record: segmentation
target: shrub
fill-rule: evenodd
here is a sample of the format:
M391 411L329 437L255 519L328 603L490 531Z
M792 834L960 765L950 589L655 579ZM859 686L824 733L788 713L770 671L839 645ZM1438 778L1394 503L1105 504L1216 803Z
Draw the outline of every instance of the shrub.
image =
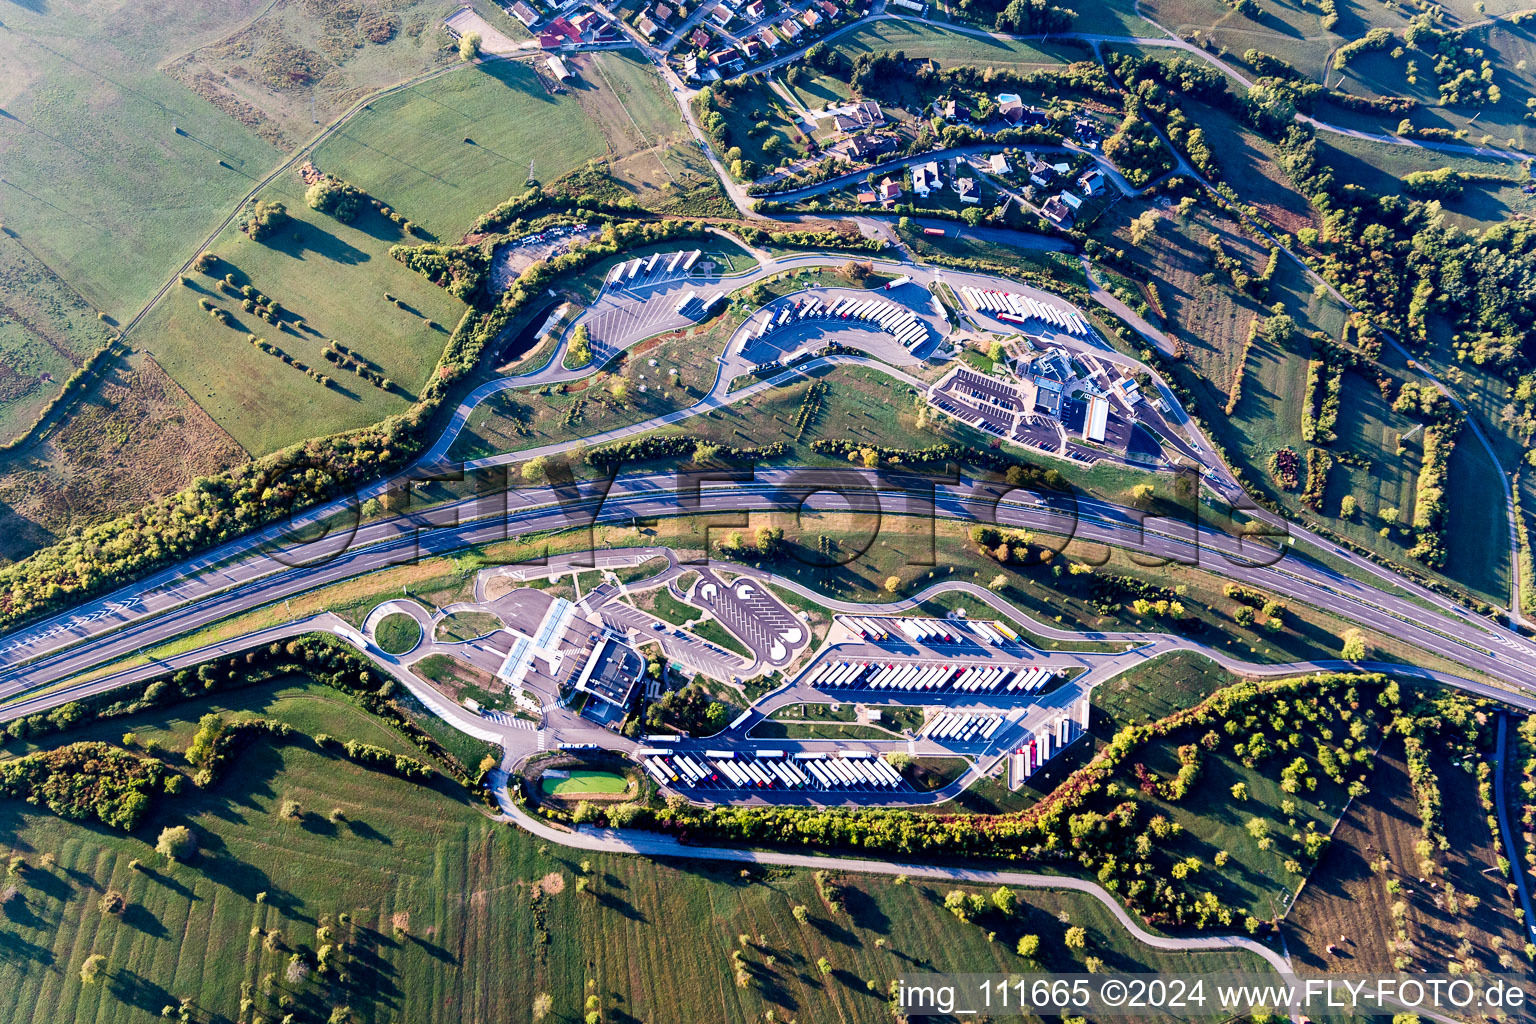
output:
M198 847L195 836L187 826L170 826L162 830L156 844L156 851L172 861L186 862L196 855Z

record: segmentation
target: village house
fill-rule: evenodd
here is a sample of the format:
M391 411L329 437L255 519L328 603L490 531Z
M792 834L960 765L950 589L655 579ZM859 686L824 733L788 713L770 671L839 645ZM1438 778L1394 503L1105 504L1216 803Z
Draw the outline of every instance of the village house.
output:
M511 8L513 15L526 27L531 29L538 20L539 15L522 0L515 0Z
M1060 197L1056 196L1049 199L1041 208L1041 212L1045 219L1063 230L1069 230L1074 222L1071 209L1063 202Z
M929 161L912 167L912 179L914 192L925 197L934 191L939 191L943 189L943 185L937 161Z

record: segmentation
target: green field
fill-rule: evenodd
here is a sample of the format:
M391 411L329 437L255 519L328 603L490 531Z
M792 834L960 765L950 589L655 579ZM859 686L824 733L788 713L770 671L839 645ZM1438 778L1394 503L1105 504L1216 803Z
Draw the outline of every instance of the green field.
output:
M97 312L18 240L0 230L0 443L26 429L80 363L108 341L112 332L97 317Z
M0 834L28 859L20 900L7 907L0 972L0 1020L143 1022L185 997L206 1017L237 1019L242 985L250 986L256 1014L277 1021L286 995L306 1019L325 1020L335 1005L349 1005L356 1020L447 1022L527 1020L536 995L550 993L556 1020L579 1020L590 991L608 1019L666 1022L761 1019L769 1008L785 1020L889 1021L884 986L917 961L934 970L1010 971L1024 966L1012 951L1019 933L1041 935L1042 970L1081 970L1084 956L1097 956L1118 971L1251 969L1257 962L1241 954L1172 954L1133 944L1098 902L1075 894L1022 889L1015 917L986 928L958 922L941 904L949 885L847 875L833 878L846 891L848 912L835 916L820 904L811 872L651 860L563 850L492 821L451 786L419 786L364 769L300 743L277 747L260 742L243 749L233 770L215 787L170 799L132 836L84 827L16 802L0 802ZM220 700L315 731L410 750L350 704L310 687L225 695ZM291 951L313 959L321 926L346 943L347 980L288 974ZM183 746L208 704L201 702L114 725ZM161 826L189 824L203 851L192 864L168 868L151 848ZM129 908L120 916L100 913L97 900L108 885L123 891ZM78 968L95 952L106 956L99 983L82 986ZM1069 925L1087 929L1087 948L1072 952L1059 941ZM729 953L740 947L748 965L748 985L734 985ZM300 807L296 820L278 814L286 800ZM790 912L797 904L810 908L803 925ZM814 964L823 956L835 970L823 977Z
M498 392L475 409L448 453L451 459L463 460L575 440L670 413L693 404L711 389L718 371L716 359L740 319L731 314L704 325L675 332L633 347L617 372L597 372L572 383ZM618 377L628 382L630 394L621 402L611 393Z
M197 47L168 61L165 72L242 120L282 149L292 149L346 111L360 97L458 59L450 38L440 27L441 20L460 5L459 0L392 0L339 4L287 3L263 5L252 18L220 38L199 38ZM488 0L468 0L468 4L502 33L516 39L528 37L518 21Z
M284 202L292 220L277 236L258 243L231 227L211 247L223 262L214 268L219 278L232 271L309 325L279 329L245 312L235 300L219 291L216 278L191 273L191 287L175 287L151 312L138 336L175 380L251 453L259 455L315 435L366 425L407 409L439 358L449 333L465 311L463 304L388 256L388 246L402 240L398 227L370 210L348 225L306 207L298 174L283 174L263 195ZM375 364L396 386L387 392L324 360L322 352L332 339ZM252 332L334 379L329 389L247 342ZM222 326L198 305L205 298L232 314L231 326ZM384 298L386 292L410 306L402 310Z
M739 148L744 159L755 164L759 176L768 172L781 161L804 156L809 152L798 127L800 119L793 107L762 78L735 79L730 87L715 90L715 103L726 119L726 149ZM778 147L772 154L763 152L765 144Z
M717 620L710 618L696 624L691 631L701 638L722 648L747 658L751 658L751 651L721 624Z
M1415 145L1400 145L1328 133L1318 133L1318 160L1326 160L1341 181L1355 183L1373 192L1387 194L1400 190L1400 178L1417 171L1432 170L1447 166L1471 173L1517 174L1518 166L1495 158L1438 152ZM1455 209L1460 201L1454 200L1447 203L1448 208Z
M1186 651L1174 651L1142 663L1099 684L1093 689L1092 703L1112 720L1115 726L1157 720L1183 709L1196 705L1218 689L1236 682L1238 677L1202 655Z
M800 104L810 110L816 110L847 101L852 95L847 83L833 76L805 67L792 80L785 74L778 78Z
M1252 321L1269 315L1266 306L1218 277L1214 282L1206 232L1217 233L1228 253L1255 267L1262 251L1229 222L1204 213L1187 218L1161 217L1154 239L1131 253L1141 267L1140 280L1154 282L1168 315L1165 328L1184 345L1184 357L1172 366L1174 375L1189 387L1207 427L1253 481L1291 510L1403 565L1418 565L1407 554L1415 539L1402 529L1381 537L1378 510L1391 507L1403 512L1400 523L1410 519L1419 468L1418 418L1394 412L1376 384L1377 367L1344 372L1335 441L1320 444L1336 456L1320 511L1302 508L1299 490L1283 491L1270 476L1269 458L1286 447L1304 458L1307 447L1301 429L1312 343L1305 335L1314 329L1335 340L1343 335L1344 312L1333 298L1316 294L1300 269L1289 260L1281 260L1264 303L1280 302L1298 326L1289 341L1277 345L1260 336L1247 349L1241 372L1241 395L1230 416L1225 410ZM1501 491L1492 464L1470 433L1462 434L1450 466L1465 487L1446 490L1451 519L1473 524L1471 531L1452 526L1446 537L1455 546L1441 575L1483 597L1507 601L1510 563L1502 510L1483 496ZM1420 378L1389 350L1379 369L1397 381ZM1484 411L1503 409L1502 384L1489 383ZM1352 518L1341 515L1344 496L1353 495L1360 509ZM1113 223L1123 224L1135 212L1128 210Z
M604 132L585 115L575 91L553 96L545 91L532 68L522 62L504 61L456 70L371 103L315 151L314 161L323 171L347 179L397 209L445 241L457 240L479 214L523 190L531 160L535 177L546 182L606 152Z
M628 788L628 781L622 776L608 772L584 770L576 770L568 773L563 777L552 777L546 773L542 780L542 787L545 794L557 796L574 796L586 794L614 795L623 793Z
M0 65L7 69L0 83L0 149L0 221L92 305L126 321L188 254L193 242L211 232L244 193L279 160L279 150L157 69L161 62L199 40L228 31L261 6L252 0L214 6L162 2L88 4L51 2L7 6L0 36Z
M1032 67L1057 66L1085 58L1085 51L1046 43L1031 43L988 35L982 36L940 26L889 18L864 24L849 32L837 36L833 45L850 57L871 53L903 51L910 59L932 59L944 66L965 64L1022 70Z
M477 639L501 628L502 624L499 618L490 612L455 612L442 619L436 626L436 639L451 642Z
M368 211L348 225L308 209L298 173L283 173L261 196L284 203L296 224L257 244L231 226L211 248L254 286L303 319L312 328L278 332L224 301L239 326L220 328L196 303L205 293L176 287L144 323L144 341L175 379L254 455L309 437L372 423L408 408L464 310L462 304L388 256L390 245L414 241L388 220ZM523 189L531 158L536 175L547 181L606 153L633 153L644 144L628 136L637 123L654 133L660 115L628 58L603 54L601 65L629 99L620 105L615 92L590 86L561 95L546 94L530 67L513 61L461 68L373 102L316 149L313 159L319 168L353 183L440 239L457 239L479 214ZM386 392L324 362L320 354L330 338L361 353L397 386ZM244 341L246 332L256 333L336 381L328 390ZM385 292L405 303L405 310L385 299ZM618 121L624 108L638 115ZM213 283L196 277L204 292Z

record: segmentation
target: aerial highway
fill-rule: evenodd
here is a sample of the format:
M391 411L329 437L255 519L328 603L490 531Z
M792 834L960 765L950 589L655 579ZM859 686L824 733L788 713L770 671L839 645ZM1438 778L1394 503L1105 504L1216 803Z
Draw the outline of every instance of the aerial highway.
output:
M392 492L412 501L414 484L466 473L448 454L473 410L500 390L574 379L597 370L565 371L561 358L569 333L543 366L527 374L495 379L466 396L424 455L408 469L133 583L0 637L0 700L87 672L215 622L320 586L405 562L529 533L693 512L794 510L818 491L846 491L848 505L872 514L925 515L1016 526L1192 564L1368 626L1515 686L1536 684L1536 645L1442 596L1253 505L1161 379L1152 373L1168 412L1170 441L1181 455L1199 463L1202 483L1222 504L1242 509L1241 521L1177 522L1081 496L1022 492L962 475L926 479L911 474L742 467L732 482L702 483L667 475L622 475L611 483L573 478L561 487L510 489L497 468L538 455L557 457L579 445L631 436L750 398L824 364L871 366L920 391L925 383L897 367L863 356L827 355L734 390L729 385L752 368L736 338L718 358L715 379L703 397L683 410L592 437L479 459L468 467L487 487L473 497L362 522L360 503ZM743 274L711 278L728 289L738 289L771 273L841 265L847 258L813 253L774 257L759 252L760 266ZM877 266L904 272L925 289L959 280L986 286L997 279L933 268L901 257L877 260ZM605 294L585 316L601 315L607 302L659 304L670 310L677 281L659 280ZM1282 550L1275 539L1288 536L1353 567L1347 575ZM1151 370L1105 346L1086 350L1133 373ZM636 327L613 337L615 349L631 348L651 333L643 316Z
M676 515L799 509L838 494L831 507L866 511L874 524L879 515L917 515L989 523L1106 544L1149 558L1197 564L1213 573L1318 608L1400 639L1518 688L1536 688L1536 649L1526 640L1490 624L1438 612L1409 597L1376 588L1255 541L1234 536L1210 525L1143 523L1144 513L1101 502L1016 493L1006 486L961 477L954 486L917 487L912 477L894 479L863 470L765 469L750 482L682 484L672 475L619 478L605 496L592 484L561 496L553 487L469 498L419 514L398 515L319 540L259 549L233 562L216 561L113 594L122 624L102 636L27 660L24 647L6 652L11 664L0 676L1 701L137 653L226 618L335 582L403 563L534 533Z

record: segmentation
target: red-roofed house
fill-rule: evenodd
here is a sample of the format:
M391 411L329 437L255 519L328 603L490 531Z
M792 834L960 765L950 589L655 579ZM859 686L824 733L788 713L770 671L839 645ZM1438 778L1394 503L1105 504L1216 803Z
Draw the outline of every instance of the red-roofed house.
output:
M705 30L699 27L690 35L689 40L692 45L697 48L707 47L711 39L710 34Z

